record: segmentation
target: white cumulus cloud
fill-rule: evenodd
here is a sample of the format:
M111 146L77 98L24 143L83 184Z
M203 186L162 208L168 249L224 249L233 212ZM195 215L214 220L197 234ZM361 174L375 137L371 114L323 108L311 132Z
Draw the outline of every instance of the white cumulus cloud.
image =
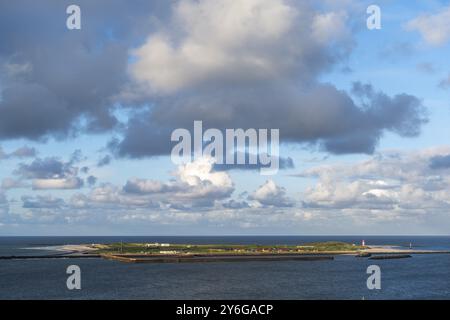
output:
M406 25L406 29L412 31L418 31L421 35L425 41L431 45L437 46L445 44L450 38L450 6L440 12L436 14L425 14L421 15L410 21Z

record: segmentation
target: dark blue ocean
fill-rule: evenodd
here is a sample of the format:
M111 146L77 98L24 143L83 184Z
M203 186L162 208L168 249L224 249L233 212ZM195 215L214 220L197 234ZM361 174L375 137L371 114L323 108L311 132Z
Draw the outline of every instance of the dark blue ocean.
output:
M450 299L450 254L414 255L411 259L388 260L371 260L346 256L336 256L334 261L299 261L157 264L128 264L100 259L44 259L22 260L0 260L0 299L357 299ZM415 249L433 249L450 250L450 237L364 236L236 236L222 237L0 237L0 256L17 255L43 255L55 253L51 247L68 244L104 243L121 242L214 243L245 244L299 244L317 241L341 241L359 243L364 239L367 245L392 245L409 247L410 241ZM66 268L73 263L81 268L81 290L68 290L66 286ZM373 263L381 267L381 290L368 290L366 268Z

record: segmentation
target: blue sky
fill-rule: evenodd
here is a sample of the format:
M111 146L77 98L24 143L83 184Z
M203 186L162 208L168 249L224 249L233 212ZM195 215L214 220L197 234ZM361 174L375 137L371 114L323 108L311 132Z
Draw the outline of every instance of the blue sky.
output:
M450 62L448 58L450 40L450 4L445 1L380 1L376 3L349 0L335 1L241 0L225 6L225 0L149 1L139 1L133 6L118 0L107 3L80 1L82 30L67 30L65 9L70 2L41 1L37 7L30 0L0 5L0 124L0 182L0 235L209 234L448 234L450 199L450 126ZM291 158L295 167L281 170L274 176L262 176L258 170L237 170L217 171L207 158L179 168L170 159L170 132L177 128L192 128L194 120L201 120L211 128L275 128L280 130L282 158ZM381 30L366 29L366 9L369 4L377 4L381 10ZM104 166L98 162L106 157Z

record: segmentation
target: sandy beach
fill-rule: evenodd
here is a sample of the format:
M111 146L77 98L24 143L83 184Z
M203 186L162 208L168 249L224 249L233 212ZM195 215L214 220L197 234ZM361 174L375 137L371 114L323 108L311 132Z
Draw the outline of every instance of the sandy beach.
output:
M94 246L86 244L82 244L80 245L64 245L57 248L56 250L61 251L65 251L67 252L80 254L81 253L88 253L97 250Z

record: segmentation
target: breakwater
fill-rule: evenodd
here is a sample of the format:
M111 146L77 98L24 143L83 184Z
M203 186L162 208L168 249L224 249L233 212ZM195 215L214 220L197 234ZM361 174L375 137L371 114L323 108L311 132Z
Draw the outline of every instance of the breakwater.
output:
M84 255L67 255L57 254L55 255L44 255L38 256L40 255L32 256L0 256L0 260L22 260L41 259L76 259L97 258L101 258L101 256L99 255L94 254Z
M309 261L334 260L334 256L322 256L290 255L284 255L280 254L278 255L196 255L180 256L182 255L175 256L153 255L154 256L146 255L102 255L103 258L128 263L183 263L206 262L235 262L258 261Z
M368 259L373 260L382 260L397 259L412 258L412 256L408 254L406 255L395 255L390 254L392 255L383 255L373 256Z

